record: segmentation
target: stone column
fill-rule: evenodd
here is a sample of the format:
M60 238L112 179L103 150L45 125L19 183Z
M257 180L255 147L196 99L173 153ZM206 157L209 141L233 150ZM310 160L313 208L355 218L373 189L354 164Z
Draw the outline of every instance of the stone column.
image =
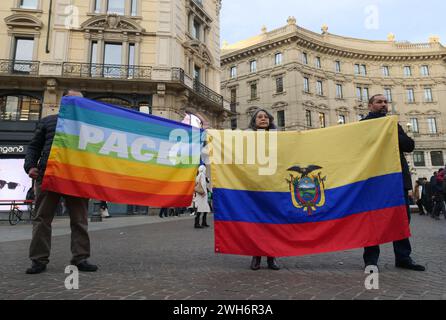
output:
M155 94L153 95L152 100L152 114L158 116L166 118L168 118L168 110L166 109L165 100L166 85L158 82L157 86L157 90Z
M53 114L58 114L59 110L59 107L57 99L57 83L56 79L48 79L46 83L46 87L44 93L43 99L42 114L42 118Z
M121 51L122 49L121 58L121 65L128 65L129 59L129 43L128 36L126 32L124 32L124 33L122 45Z
M97 41L97 60L95 63L101 64L104 63L104 59L103 61L104 56L105 44L104 38L102 33L101 30Z

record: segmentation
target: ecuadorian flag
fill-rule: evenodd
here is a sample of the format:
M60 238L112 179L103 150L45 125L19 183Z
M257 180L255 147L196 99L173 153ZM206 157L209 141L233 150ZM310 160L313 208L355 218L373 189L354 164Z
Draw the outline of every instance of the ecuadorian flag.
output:
M64 97L61 104L56 133L51 150L42 188L47 190L80 197L99 199L117 203L162 207L186 207L191 204L196 174L200 159L201 145L200 130L181 123L106 104L79 97Z
M209 131L215 218L215 249L217 253L259 256L296 256L365 247L403 239L410 236L399 153L396 116L307 132L289 132Z

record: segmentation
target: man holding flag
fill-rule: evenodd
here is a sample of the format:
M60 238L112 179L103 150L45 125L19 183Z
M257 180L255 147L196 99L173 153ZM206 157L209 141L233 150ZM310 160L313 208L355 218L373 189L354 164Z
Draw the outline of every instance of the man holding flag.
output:
M404 193L408 218L410 223L410 211L408 201L408 191L412 189L412 183L407 160L405 159L404 152L413 152L415 145L414 141L405 133L402 127L398 123L398 138L400 153L400 158L403 176L404 189ZM410 242L408 238L393 242L395 257L395 263L396 267L418 271L424 271L426 267L414 263L410 256L412 250ZM386 97L380 93L370 98L368 108L369 106L370 113L362 120L378 119L386 116L388 112L388 101ZM379 246L364 247L364 255L363 255L365 266L377 266L380 252Z
M90 242L88 232L88 199L66 195L41 189L42 182L47 165L48 159L55 134L58 117L57 115L51 115L40 120L33 138L28 149L25 160L24 168L29 177L36 180L36 217L33 222L33 229L32 240L30 246L29 256L32 261L32 266L26 270L26 274L37 274L46 270L46 266L49 262L51 243L51 224L53 220L57 206L62 196L65 198L70 217L71 235L72 264L77 266L79 271L90 272L97 271L98 267L87 262L90 255ZM74 96L83 97L80 92L73 90L67 90L63 96Z

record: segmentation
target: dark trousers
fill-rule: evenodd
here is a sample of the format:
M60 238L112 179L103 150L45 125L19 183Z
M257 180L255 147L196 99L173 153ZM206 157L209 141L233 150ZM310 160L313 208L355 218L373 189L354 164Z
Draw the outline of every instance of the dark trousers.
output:
M204 226L207 225L207 212L203 213L199 212L196 213L195 222L195 226L199 226L200 224L200 218L201 214L203 214L202 219L202 224L200 225Z
M446 217L446 210L443 196L436 196L434 200L434 207L432 212L432 216L435 217L439 217L442 212Z
M396 262L407 263L412 261L410 255L412 250L410 242L408 238L393 242L394 251L395 257ZM364 248L364 252L363 257L365 265L377 265L379 257L380 251L380 246L373 246ZM408 218L410 223L411 219L408 199L408 195L407 190L405 193L406 207Z
M423 196L422 198L422 202L423 206L426 210L427 215L428 214L432 214L433 206L433 202L431 198L427 196Z
M159 217L164 217L162 216L167 217L168 217L168 212L169 208L161 208L159 215Z
M424 215L425 214L422 202L422 200L420 199L416 201L416 203L419 209L421 215Z
M29 256L31 260L48 265L51 247L52 226L51 225L55 215L57 206L62 196L64 197L67 209L70 216L71 238L71 249L72 255L71 264L76 265L90 257L90 242L88 232L88 199L80 198L41 190L41 183L36 183L36 199L35 212L36 216L33 221L33 229L32 238L29 251Z

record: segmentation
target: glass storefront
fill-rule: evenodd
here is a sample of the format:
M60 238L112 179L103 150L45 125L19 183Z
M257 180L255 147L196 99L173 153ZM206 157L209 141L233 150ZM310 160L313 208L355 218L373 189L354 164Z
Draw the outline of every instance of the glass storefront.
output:
M13 121L38 121L40 117L42 103L40 99L29 96L17 95L8 95L4 96L0 96L0 120Z

